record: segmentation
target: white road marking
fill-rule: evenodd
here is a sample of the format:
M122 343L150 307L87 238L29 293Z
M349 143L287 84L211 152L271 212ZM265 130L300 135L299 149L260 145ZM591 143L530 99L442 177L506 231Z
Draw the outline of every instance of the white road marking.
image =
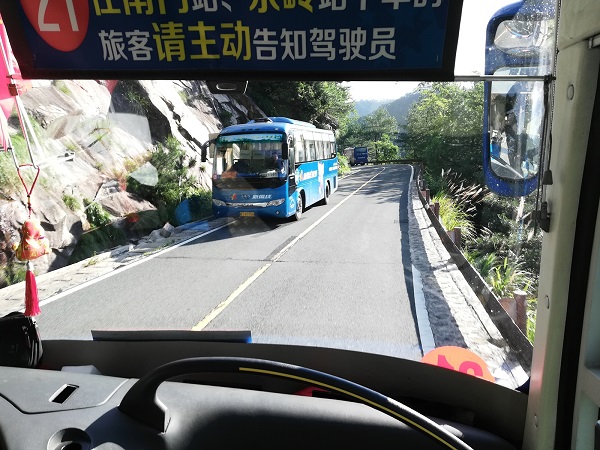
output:
M52 296L40 302L40 306L46 305L66 296L106 279L116 274L121 273L126 270L130 269L149 260L162 255L181 246L215 232L228 226L230 224L226 224L185 240L161 250L151 254L125 266L116 271L112 271L67 290Z

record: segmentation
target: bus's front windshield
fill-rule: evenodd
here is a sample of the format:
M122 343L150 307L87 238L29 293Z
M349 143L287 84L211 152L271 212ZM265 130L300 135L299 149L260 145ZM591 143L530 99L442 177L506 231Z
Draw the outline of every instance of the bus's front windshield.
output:
M91 339L91 330L141 330L250 331L252 343L335 348L418 361L437 350L427 361L517 388L529 377L535 329L542 231L534 222L538 194L503 197L487 183L484 155L500 183L536 182L543 166L544 81L495 81L487 91L481 80L384 82L338 81L326 78L282 80L265 71L265 80L249 79L246 93L213 94L203 80L36 80L22 95L22 113L34 122L23 137L16 109L9 111L7 132L20 162L27 160L28 138L38 135L34 151L42 170L32 195L33 216L41 220L53 250L34 261L42 312L37 319L43 339ZM383 10L381 17L439 14L459 1L395 1L273 2L192 2L212 6L223 20L208 23L208 8L193 13L206 19L206 50L230 62L235 59L232 11L244 20L239 32L249 26L248 52L236 55L240 61L250 57L257 67L274 61L300 69L320 62L342 67L361 60L381 69L402 59L414 66L428 61L412 60L422 52L412 37L430 35L429 28L378 25L367 33L357 22L353 29L342 19ZM485 75L486 54L498 54L487 75L508 77L535 63L523 48L538 41L519 42L517 55L509 51L514 24L514 13L502 16L487 37L502 36L498 44L486 49L486 26L511 0L465 0L455 75ZM0 153L0 285L6 312L22 308L27 267L12 250L28 212L26 196L10 155ZM125 23L122 31L94 33L105 40L106 64L133 64L133 55L146 56L162 68L159 51L145 53ZM179 41L157 9L148 15L147 46L160 42L165 53ZM183 39L200 62L199 25L170 2L157 2L187 24ZM510 109L517 113L519 157L511 157L512 138L504 127ZM319 18L312 31L278 29L293 17ZM257 132L269 119L291 119L272 122L274 132ZM269 27L252 22L270 15L277 18ZM510 107L507 102L511 88L517 89L519 100ZM471 351L484 361L471 359L448 347ZM25 166L20 173L29 186L35 179ZM368 76L349 69L348 81ZM144 25L145 16L132 7L132 15ZM82 289L72 289L93 277L100 278ZM496 113L489 116L490 101L498 100ZM61 268L70 275L54 276L48 272ZM540 1L524 0L517 5L535 6ZM495 131L498 145L485 140ZM165 21L161 33L151 23ZM338 23L325 23L327 17L339 17ZM113 12L93 17L109 20Z
M212 179L244 177L257 177L278 178L285 177L287 173L287 162L282 157L282 144L284 135L276 133L266 134L240 134L221 136L217 139L213 165L214 175Z

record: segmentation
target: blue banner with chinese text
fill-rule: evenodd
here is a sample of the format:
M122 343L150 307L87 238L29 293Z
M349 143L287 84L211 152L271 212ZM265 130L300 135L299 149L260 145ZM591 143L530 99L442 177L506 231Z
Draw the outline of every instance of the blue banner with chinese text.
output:
M405 73L422 73L453 70L462 0L15 0L0 8L25 76L31 78L64 71L86 78L100 77L100 73L145 78L142 74L164 73L171 78L193 73L232 75L239 78L266 73L284 74L289 78L297 74L304 76L312 74L344 79L370 78L370 72L393 77ZM24 39L17 44L13 36Z

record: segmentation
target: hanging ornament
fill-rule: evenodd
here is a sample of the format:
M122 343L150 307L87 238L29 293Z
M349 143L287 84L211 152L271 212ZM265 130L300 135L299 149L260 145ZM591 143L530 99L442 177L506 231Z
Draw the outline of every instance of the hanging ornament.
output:
M33 269L33 265L31 261L42 256L50 253L50 247L48 239L45 236L45 232L40 223L37 219L31 218L32 209L31 202L31 194L39 176L40 172L40 167L33 164L24 164L17 167L17 172L22 183L25 188L27 196L27 207L29 216L22 226L20 233L21 237L20 241L14 248L15 254L18 260L27 262L26 266L27 270L26 274L25 311L25 316L34 316L40 314L39 301L36 281ZM21 169L27 167L32 167L37 171L33 183L29 189L21 174Z
M41 225L38 220L29 218L24 223L21 229L21 240L15 249L15 253L18 260L27 262L25 304L25 316L34 316L40 314L39 301L36 281L33 267L32 260L50 253L50 247L49 242Z
M11 50L4 28L4 24L0 17L0 72L7 81L6 85L0 82L0 115L7 118L10 114L14 104L17 108L17 113L31 162L27 164L19 164L17 157L12 145L5 119L0 125L0 144L4 150L11 152L18 175L25 189L27 197L28 218L23 225L21 231L21 240L14 248L17 259L27 262L25 312L25 316L34 316L40 313L38 295L36 282L31 261L50 252L49 242L39 221L32 219L31 194L40 174L40 167L35 163L29 136L33 137L35 143L38 148L40 147L20 97L23 88L31 83L17 85L17 80L21 79L19 70ZM36 172L31 187L27 186L21 172L25 168L33 168Z

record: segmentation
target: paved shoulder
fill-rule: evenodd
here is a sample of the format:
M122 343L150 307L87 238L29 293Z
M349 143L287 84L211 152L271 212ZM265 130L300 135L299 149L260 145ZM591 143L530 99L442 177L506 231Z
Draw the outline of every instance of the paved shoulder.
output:
M436 347L447 346L456 346L470 349L486 361L492 373L499 382L514 387L528 379L526 374L510 355L510 349L507 343L491 320L475 294L447 251L432 224L413 184L410 193L412 204L409 208L409 230L411 246L411 256L413 264L420 273L424 299Z

